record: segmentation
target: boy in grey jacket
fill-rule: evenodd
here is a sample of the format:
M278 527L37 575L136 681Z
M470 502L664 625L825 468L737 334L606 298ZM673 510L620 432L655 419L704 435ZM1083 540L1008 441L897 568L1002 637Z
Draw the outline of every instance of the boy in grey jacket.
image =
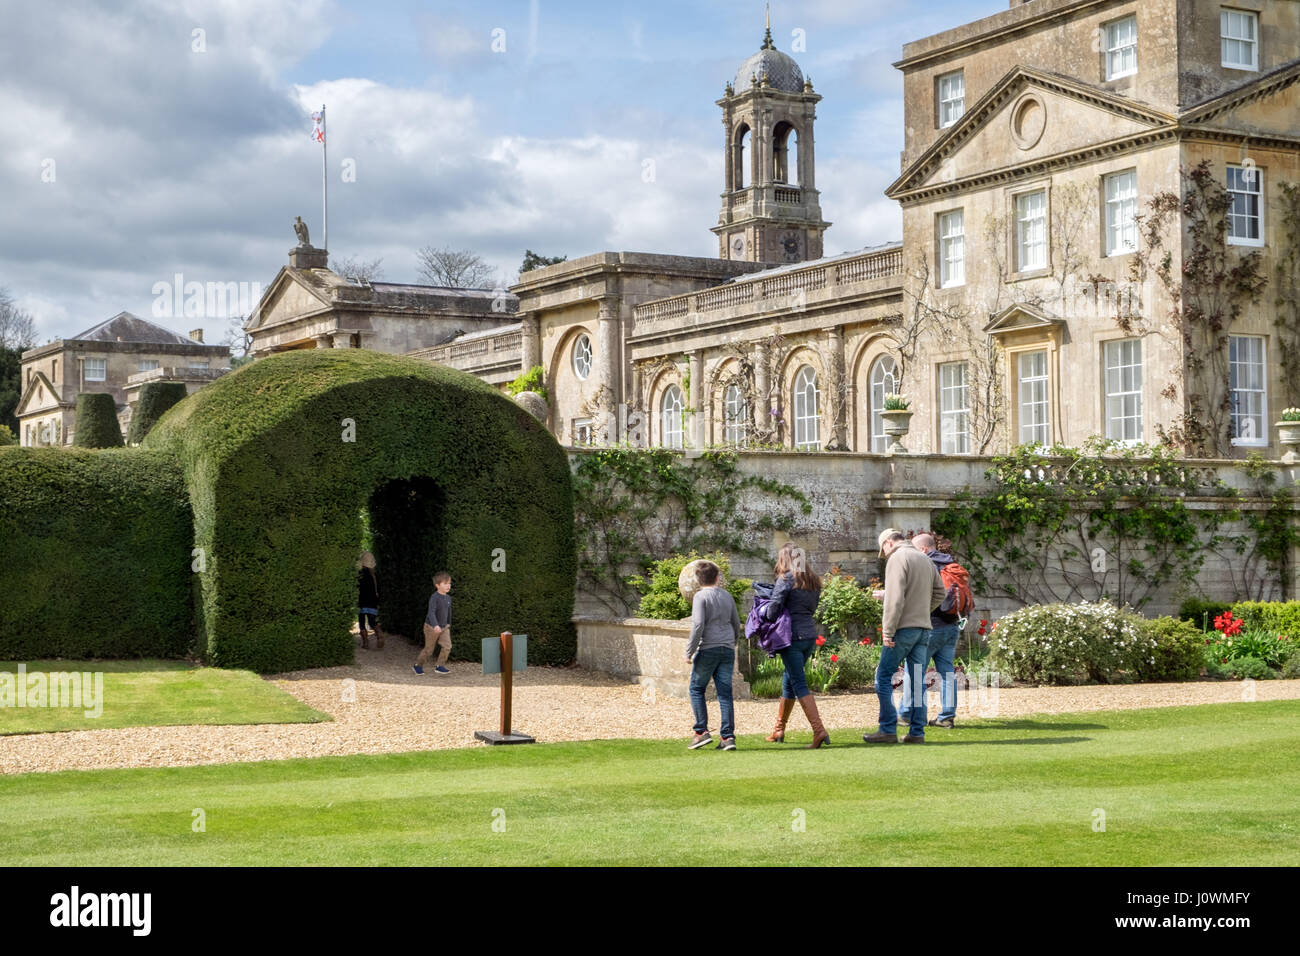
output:
M692 664L689 692L695 720L694 737L688 749L698 749L713 741L708 729L708 719L705 695L710 679L715 683L721 713L720 741L716 749L735 750L734 709L732 694L732 676L734 671L736 641L743 634L735 600L719 583L719 567L711 562L702 562L697 566L696 577L701 588L694 596L692 608L692 624L686 657Z

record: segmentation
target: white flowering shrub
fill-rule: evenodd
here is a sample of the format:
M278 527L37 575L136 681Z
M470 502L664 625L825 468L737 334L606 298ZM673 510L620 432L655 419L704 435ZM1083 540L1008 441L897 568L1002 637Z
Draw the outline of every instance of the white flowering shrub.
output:
M1106 602L1028 606L1000 619L990 637L990 659L999 670L1009 673L1016 681L1043 684L1076 684L1092 681L1108 683L1135 677L1145 663L1154 662L1156 641L1139 615Z

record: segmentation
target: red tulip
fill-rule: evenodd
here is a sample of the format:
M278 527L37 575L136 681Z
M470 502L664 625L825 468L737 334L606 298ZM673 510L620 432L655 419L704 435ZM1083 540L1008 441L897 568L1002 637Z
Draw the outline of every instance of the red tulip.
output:
M870 646L873 642L868 638L863 642L865 646Z
M987 626L988 622L987 620L981 619L979 623L981 627L983 627Z
M832 654L831 658L831 662L834 663L838 663L839 660L838 655Z
M816 645L820 647L825 644L825 639L823 636L819 635L816 640Z

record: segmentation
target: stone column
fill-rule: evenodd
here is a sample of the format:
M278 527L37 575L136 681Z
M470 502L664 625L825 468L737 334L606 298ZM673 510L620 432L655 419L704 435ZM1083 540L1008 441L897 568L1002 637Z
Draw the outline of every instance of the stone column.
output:
M525 372L534 367L542 364L541 355L540 317L535 313L522 313L521 317L521 354L522 368Z
M703 396L705 391L703 351L698 349L690 353L689 365L690 383L690 404L692 425L689 444L696 448L703 448L708 444L708 440L703 412L704 406Z
M830 428L829 441L822 446L828 450L847 450L846 436L847 412L847 397L844 393L844 344L842 327L837 326L828 330L828 341L826 366L827 372L827 392L830 398L828 408L831 413L829 422Z
M352 331L340 331L331 334L333 348L342 349L351 348Z
M333 348L333 340L331 335L327 334L323 334L315 336L316 348L321 349Z
M815 189L815 153L814 136L815 106L810 104L805 110L805 118L804 127L798 140L798 162L800 169L800 188L805 189Z
M755 372L755 386L756 396L754 400L755 407L753 411L755 424L758 429L765 430L771 426L771 401L768 394L770 386L768 363L768 349L766 343L760 343L755 346L753 357L753 361Z
M607 443L616 443L619 437L617 433L617 404L622 393L622 371L620 366L619 301L617 296L605 296L598 299L597 336L595 363L600 407L597 427Z

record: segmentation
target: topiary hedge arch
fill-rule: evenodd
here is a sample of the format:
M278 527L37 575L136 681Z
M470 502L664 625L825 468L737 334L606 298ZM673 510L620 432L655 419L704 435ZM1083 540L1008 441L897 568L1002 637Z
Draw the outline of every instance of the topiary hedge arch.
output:
M274 672L346 663L354 656L348 627L356 612L356 564L362 533L362 511L369 506L380 575L380 620L386 630L418 636L433 571L445 567L453 575L454 654L478 660L480 639L507 629L530 634L529 657L533 663L568 663L576 652L572 616L575 567L570 473L564 451L539 422L487 383L449 368L362 350L309 350L264 358L218 380L166 413L142 447L178 455L193 506L199 591L195 601L200 649L210 663Z

